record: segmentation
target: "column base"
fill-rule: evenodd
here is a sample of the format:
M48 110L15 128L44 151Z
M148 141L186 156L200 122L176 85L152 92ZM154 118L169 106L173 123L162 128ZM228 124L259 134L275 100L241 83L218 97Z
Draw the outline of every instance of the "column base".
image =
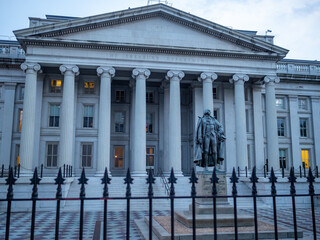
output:
M147 177L147 173L146 170L141 170L143 171L136 170L138 171L132 171L131 174L132 177Z

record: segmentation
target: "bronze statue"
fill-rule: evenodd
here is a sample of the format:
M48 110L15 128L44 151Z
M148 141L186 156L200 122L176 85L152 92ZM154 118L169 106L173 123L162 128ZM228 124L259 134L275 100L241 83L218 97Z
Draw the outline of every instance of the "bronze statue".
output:
M197 125L195 140L195 147L194 162L198 166L206 168L214 166L221 163L224 159L224 150L223 146L225 140L224 131L221 124L213 117L211 116L211 112L209 109L205 109L203 117L199 117Z

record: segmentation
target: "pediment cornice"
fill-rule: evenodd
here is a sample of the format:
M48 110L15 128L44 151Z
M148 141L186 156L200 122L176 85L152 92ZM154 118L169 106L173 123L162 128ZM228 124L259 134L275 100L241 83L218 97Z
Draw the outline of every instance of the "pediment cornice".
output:
M29 38L29 43L34 36L39 39L50 38L58 38L61 36L78 32L107 27L141 20L156 17L160 17L165 19L185 26L232 43L249 49L255 52L261 52L278 55L278 59L282 58L287 54L288 50L250 36L212 22L163 4L157 4L148 6L104 14L90 17L75 19L70 21L59 23L50 24L33 28L22 29L14 32L20 43L24 48Z

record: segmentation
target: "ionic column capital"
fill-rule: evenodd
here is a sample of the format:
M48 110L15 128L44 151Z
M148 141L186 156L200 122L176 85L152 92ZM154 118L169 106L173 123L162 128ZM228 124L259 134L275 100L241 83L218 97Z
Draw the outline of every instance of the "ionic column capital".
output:
M71 72L73 75L78 76L80 74L79 69L79 67L75 65L61 65L59 68L59 69L63 75L67 73L67 72Z
M242 82L243 83L248 81L249 80L249 76L245 74L234 74L232 78L232 79L229 80L230 83Z
M107 77L111 78L115 76L115 69L113 67L107 66L101 66L97 68L97 75L100 77L105 74L106 76L107 74Z
M181 81L184 76L185 76L184 72L180 71L178 71L170 70L169 72L168 70L166 77L165 76L166 80L172 81L175 80Z
M23 71L26 72L29 70L36 72L40 71L41 67L38 63L35 63L25 62L20 65L22 66L20 66Z
M137 69L133 69L132 74L132 78L137 80L138 78L143 77L145 80L148 79L151 73L149 69L135 68Z
M280 82L280 78L274 75L270 75L272 76L265 76L263 81L265 84L272 83L278 83Z
M198 78L198 81L201 82L206 80L210 80L212 82L218 78L217 74L213 72L203 72L203 74L202 72Z

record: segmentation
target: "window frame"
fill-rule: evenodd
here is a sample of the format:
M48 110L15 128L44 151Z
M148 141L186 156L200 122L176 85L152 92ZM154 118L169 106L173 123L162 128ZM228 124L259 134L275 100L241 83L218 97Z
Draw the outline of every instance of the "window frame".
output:
M303 168L303 164L305 164L305 160L304 162L305 159L303 157L303 151L305 151L309 154L306 155L308 156L307 161L308 161L306 165L305 165L306 167L306 169L309 169L311 161L311 156L310 158L311 154L311 149L305 148L301 148L301 164Z
M48 112L49 110L48 123L48 127L51 128L59 128L60 126L60 118L61 104L59 103L49 103ZM57 115L51 116L51 106L58 106L59 111L59 115L57 116L55 116ZM57 123L56 122L56 118L58 117L58 126L52 126L50 125L51 121L50 118L53 117L54 117L53 123ZM56 112L55 110L54 112ZM54 125L56 124L52 124Z
M155 155L156 147L154 146L146 146L146 170L150 169L154 170L155 166L155 159L156 153ZM148 156L153 156L153 166L147 165L148 163ZM153 154L148 153L147 149L151 149L152 148L153 150Z
M306 97L299 97L298 100L298 110L301 111L308 111L309 109L308 98ZM305 101L305 108L303 108L303 104L302 106L301 101Z
M18 131L20 134L22 130L22 126L23 114L23 108L18 108Z
M154 120L154 113L148 112L146 114L146 133L149 134L155 133L154 132L154 122L153 124ZM148 122L148 115L151 116L151 124L149 123ZM150 129L150 124L151 126L151 132Z
M115 90L115 102L118 103L125 103L126 101L126 91L122 89L119 89ZM123 97L122 94L120 94L119 99L118 98L118 93L117 95L118 91L120 93L123 93Z
M83 168L93 168L93 146L94 148L93 142L83 142L81 143L80 156L80 167ZM87 154L85 154L83 153L84 149L84 146L89 147L90 145L91 149L91 156L88 152L88 148L86 151L87 151ZM85 160L87 164L88 162L88 158L90 158L90 165L85 165L83 164L84 160L83 157L85 157Z
M146 91L146 103L154 103L154 99L155 101L154 97L155 97L154 91Z
M45 164L46 168L56 168L58 167L58 163L59 147L59 142L47 142L46 145L46 159ZM56 155L53 154L49 156L49 145L55 145L57 148ZM55 155L56 159L56 166L51 165L50 167L48 164L48 157L51 157L51 162L53 163L54 161L52 159Z
M82 128L89 129L94 128L94 105L92 104L83 104L82 119ZM85 116L85 111L86 107L92 107L92 114L91 118L90 116ZM86 122L89 125L85 126ZM91 125L90 127L90 123L91 121Z
M125 133L126 129L125 130L126 125L125 127L126 123L126 112L124 111L114 111L114 132L117 133ZM123 123L117 122L117 113L122 113L123 115ZM123 125L122 127L123 131L117 131L117 124L121 124ZM120 128L120 125L119 126Z
M63 82L62 79L50 79L49 82L49 93L62 93ZM61 85L59 86L58 87L56 83L59 81L61 82ZM55 85L53 85L53 83L55 80Z
M276 101L275 103L277 110L285 110L286 109L285 106L285 98L283 97L276 97ZM282 105L279 105L277 102L279 100L283 101L282 102Z
M308 131L309 127L308 118L305 118L301 117L303 118L299 118L299 122L300 136L302 138L307 138L309 137L309 133ZM305 121L306 124L304 129L303 127L302 129L301 125L301 121ZM302 134L304 130L305 134Z
M279 163L280 169L282 169L283 161L285 165L284 169L288 169L288 150L285 148L279 148ZM280 152L284 152L284 156L281 156ZM284 158L286 159L281 159Z
M93 80L84 80L83 83L83 93L86 94L95 94L96 84L97 83ZM86 89L86 83L88 83L88 87ZM93 87L91 87L91 85L93 82Z
M286 121L284 117L277 117L277 131L278 137L285 137L286 135ZM279 136L279 120L282 120L283 122L283 127L280 126L280 131L282 130L284 131L282 131L283 135L280 134Z

